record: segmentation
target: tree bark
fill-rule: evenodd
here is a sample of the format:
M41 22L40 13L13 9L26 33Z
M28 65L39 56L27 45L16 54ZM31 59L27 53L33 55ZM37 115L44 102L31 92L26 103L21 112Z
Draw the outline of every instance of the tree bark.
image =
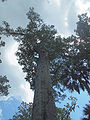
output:
M46 57L44 53L42 54L41 54L39 59L37 69L38 67L37 72L37 76L35 82L35 87L34 100L33 107L32 116L32 120L56 120L56 110L54 100L53 93L52 84L50 76L49 67L47 55Z

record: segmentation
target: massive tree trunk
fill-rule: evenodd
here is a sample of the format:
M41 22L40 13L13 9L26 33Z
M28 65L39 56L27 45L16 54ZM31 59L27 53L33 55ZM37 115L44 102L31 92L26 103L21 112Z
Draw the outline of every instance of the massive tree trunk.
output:
M54 100L52 87L52 83L51 82L49 69L48 58L43 54L45 53L41 54L38 62L37 76L35 82L35 87L34 100L33 107L32 116L32 120L56 120L56 110Z

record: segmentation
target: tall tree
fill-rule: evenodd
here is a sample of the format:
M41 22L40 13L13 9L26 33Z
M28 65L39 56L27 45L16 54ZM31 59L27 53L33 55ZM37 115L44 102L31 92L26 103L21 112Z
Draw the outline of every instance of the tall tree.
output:
M31 83L31 88L34 89L34 100L32 116L32 120L56 120L56 112L53 93L53 86L55 89L55 87L61 90L60 87L62 85L72 91L76 90L79 94L80 92L80 88L83 90L87 90L90 95L89 85L90 59L90 39L90 18L88 18L86 14L79 16L79 22L77 22L77 27L76 34L78 35L66 38L62 38L59 36L57 36L57 32L54 27L53 25L48 25L44 23L39 14L36 13L33 8L30 8L29 12L27 14L29 21L30 19L29 23L25 29L19 27L15 30L11 29L9 24L6 22L4 22L4 26L0 28L0 33L5 35L8 36L12 35L20 44L19 43L18 52L15 54L18 56L18 60L19 64L23 66L23 71L27 73L26 78L27 81Z

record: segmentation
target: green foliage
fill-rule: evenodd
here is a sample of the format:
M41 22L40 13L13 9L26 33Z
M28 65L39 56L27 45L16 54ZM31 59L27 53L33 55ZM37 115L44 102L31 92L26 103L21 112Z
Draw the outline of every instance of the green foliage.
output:
M8 90L10 87L10 85L8 83L9 81L6 76L2 77L4 76L0 76L0 95L3 96L3 95L7 96L9 94Z
M20 106L18 108L18 112L14 115L12 119L8 119L11 120L31 120L32 110L32 103L30 103L22 102Z
M57 88L57 86L62 85L67 89L71 90L72 91L76 90L79 94L81 89L84 91L86 89L90 95L90 91L89 87L90 83L89 81L90 73L89 75L90 69L90 18L85 14L79 15L79 20L77 23L76 36L71 36L67 38L61 38L61 36L57 36L57 32L54 27L53 25L49 25L45 24L43 20L41 19L39 14L34 11L34 8L30 8L29 12L27 14L28 20L29 18L29 23L26 28L22 29L24 28L19 27L15 30L13 30L7 22L3 21L4 26L0 28L0 34L5 34L3 35L9 36L11 35L20 43L16 54L18 58L18 63L23 66L23 71L27 73L26 78L27 81L31 84L31 88L35 90L35 82L37 69L38 63L40 56L44 53L45 56L47 56L50 67L50 73L52 81L53 86Z
M81 120L90 120L90 100L88 105L87 103L86 106L84 108L83 113L84 111L84 115L85 117Z
M69 114L65 108L58 108L56 109L57 113L57 120L67 120L65 119L70 120L71 120L70 116L67 115Z
M76 103L77 99L76 98L71 96L71 97L67 99L71 101L71 103L66 103L68 104L64 105L64 108L56 108L56 109L57 113L56 111L57 115L57 119L60 120L71 120L71 119L70 115L72 111L75 111ZM78 107L78 106L77 105L77 107Z

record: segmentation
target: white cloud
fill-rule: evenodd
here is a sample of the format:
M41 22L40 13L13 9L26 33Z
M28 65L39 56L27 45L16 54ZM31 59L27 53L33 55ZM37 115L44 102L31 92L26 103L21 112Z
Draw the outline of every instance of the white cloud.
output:
M42 10L41 9L40 13L43 17L45 21L49 24L53 24L57 27L56 28L60 34L65 34L63 35L67 36L75 33L73 32L76 27L76 23L78 19L78 14L85 12L87 12L89 6L90 6L89 2L90 3L89 1L82 2L84 1L82 0L68 0L70 1L64 0L58 0L58 2L55 0L47 0L50 2L48 3L44 1L46 0L44 0L43 7L43 9L41 6ZM60 5L61 6L57 5L59 1ZM84 7L85 4L85 9Z
M90 1L88 0L89 1L81 0L76 0L76 6L78 6L77 12L80 14L87 12L88 12L88 8L90 8Z
M64 22L66 27L68 27L69 23L68 25L68 19L69 18L65 17L64 21L66 22Z
M24 101L29 102L33 102L34 93L30 88L30 84L26 82L27 83L23 84L20 85L21 89L23 89L24 90L26 94L25 93L25 98L23 98Z
M60 1L62 0L53 0L54 4L55 4L60 7L61 3Z
M18 43L16 41L14 44L8 47L6 54L7 59L10 64L13 65L17 66L18 64L18 62L15 54L18 48Z
M8 78L10 82L11 87L9 96L19 97L24 101L29 102L33 102L33 94L34 94L32 90L30 88L30 84L27 82L26 81L24 78L25 78L25 75L22 70L21 67L15 66L17 67L12 66L11 71L13 67L14 71L13 69L12 74L13 72L12 76L9 72L8 74Z

